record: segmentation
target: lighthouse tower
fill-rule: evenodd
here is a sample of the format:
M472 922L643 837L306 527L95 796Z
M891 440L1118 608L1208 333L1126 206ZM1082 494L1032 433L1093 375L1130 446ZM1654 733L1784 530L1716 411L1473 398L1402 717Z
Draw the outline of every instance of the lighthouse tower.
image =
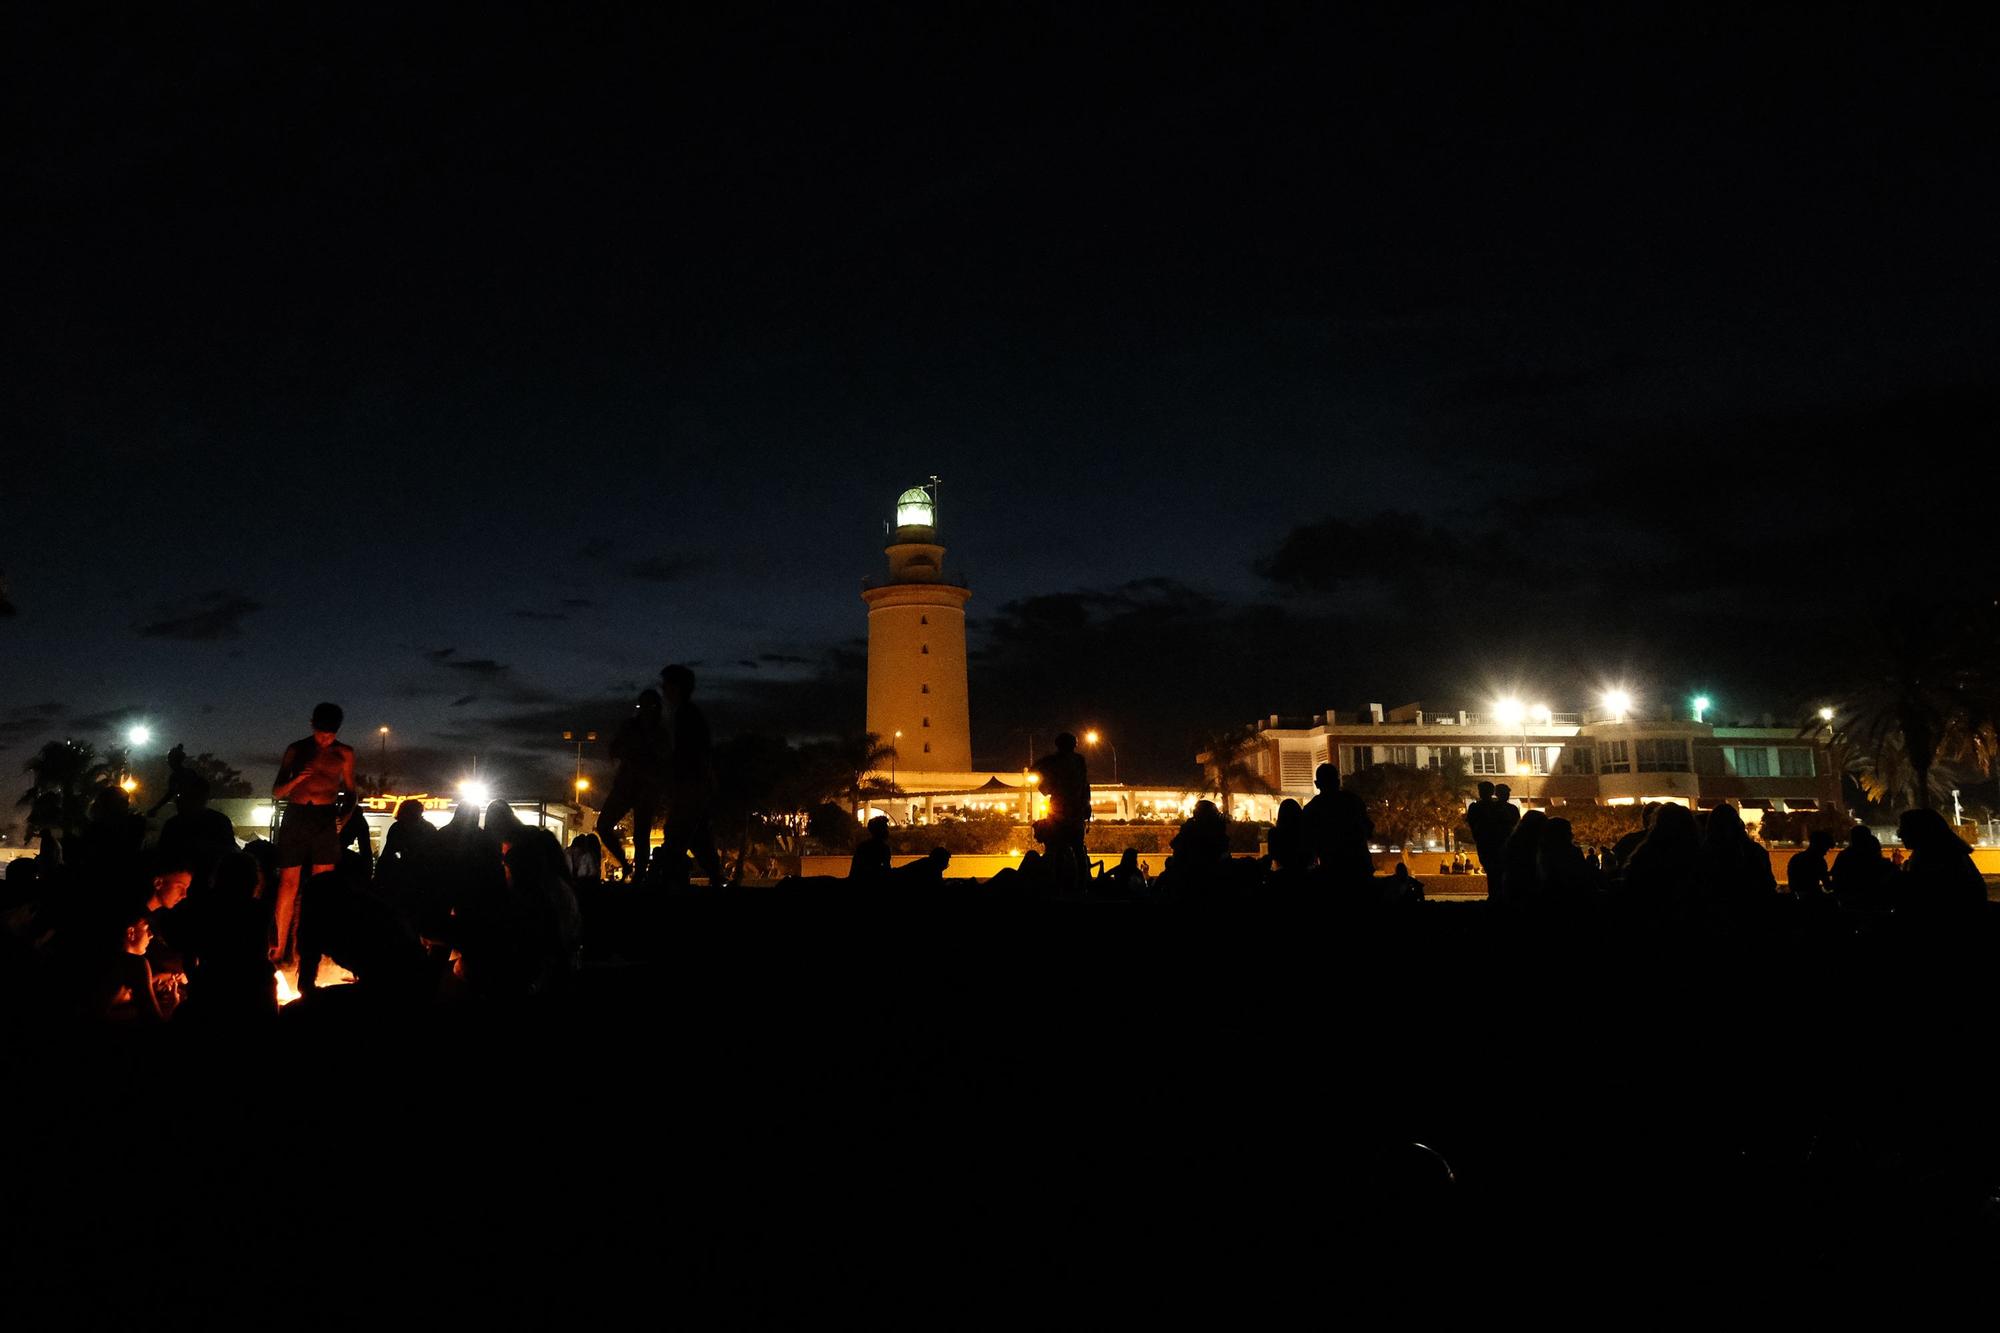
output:
M898 496L893 534L886 548L888 575L865 584L863 597L868 607L867 729L898 749L897 774L964 773L971 769L971 757L964 607L972 592L943 573L944 548L937 542L935 488L915 487Z

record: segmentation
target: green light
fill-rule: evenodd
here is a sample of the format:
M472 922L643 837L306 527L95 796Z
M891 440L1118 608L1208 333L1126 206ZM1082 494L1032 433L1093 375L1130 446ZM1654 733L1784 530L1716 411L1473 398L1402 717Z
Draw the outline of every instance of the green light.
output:
M913 526L934 527L935 508L933 499L927 490L918 486L905 491L898 498L896 509L896 523L898 527Z
M1706 695L1698 695L1692 699L1691 703L1695 714L1694 720L1699 723L1703 721L1705 712L1713 706L1711 701Z

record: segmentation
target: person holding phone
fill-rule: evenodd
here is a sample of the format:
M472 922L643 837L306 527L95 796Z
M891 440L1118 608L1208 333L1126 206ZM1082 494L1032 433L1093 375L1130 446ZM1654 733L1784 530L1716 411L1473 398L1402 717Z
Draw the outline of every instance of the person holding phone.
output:
M313 875L332 871L339 860L341 819L335 803L354 789L354 750L336 738L345 715L338 705L323 701L312 711L312 735L289 745L284 755L271 795L288 803L278 832L277 857L280 873L274 912L274 939L269 953L272 961L281 965L296 959L296 909L302 868L309 867Z

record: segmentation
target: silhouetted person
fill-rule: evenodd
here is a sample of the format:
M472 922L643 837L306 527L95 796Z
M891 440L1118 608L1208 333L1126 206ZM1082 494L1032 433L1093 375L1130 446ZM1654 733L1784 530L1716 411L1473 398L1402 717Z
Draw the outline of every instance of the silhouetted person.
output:
M1907 864L1896 883L1895 910L1898 921L1922 928L1943 930L1977 926L1986 913L1987 895L1984 880L1973 861L1970 847L1960 839L1940 813L1927 809L1909 809L1901 814L1896 835L1910 853Z
M579 835L571 840L568 850L571 877L580 886L602 882L603 876L603 844L595 833Z
M1464 817L1467 827L1472 833L1481 869L1487 878L1487 894L1490 901L1501 901L1504 895L1505 849L1521 814L1508 800L1508 789L1484 780L1477 785L1476 799L1468 807Z
M422 803L412 797L399 803L392 822L384 837L382 851L376 866L376 882L393 897L402 898L414 894L419 877L432 872L430 861L440 831L425 818Z
M1622 869L1630 863L1632 855L1647 836L1659 808L1659 803L1645 803L1640 808L1640 827L1620 837L1613 845L1611 853L1616 869Z
M1549 821L1544 811L1530 810L1520 814L1499 854L1500 901L1512 907L1525 908L1537 905L1542 889L1538 865L1541 838ZM1499 807L1502 787L1495 786L1495 808ZM1489 868L1489 898L1493 897L1493 870Z
M1723 804L1708 812L1699 867L1703 890L1709 901L1733 916L1737 925L1758 924L1775 901L1776 883L1768 851L1750 836L1735 806Z
M891 870L888 875L889 886L899 896L920 897L933 894L943 886L944 876L951 860L948 850L940 846L934 846L922 858Z
M354 790L354 751L336 738L345 715L339 705L323 702L312 711L312 734L287 746L271 795L287 802L277 841L279 876L274 913L273 961L284 962L296 957L296 909L302 871L317 875L331 871L339 864L341 818L336 804L341 796Z
M145 812L145 818L149 820L157 816L160 810L170 803L177 802L182 795L190 778L198 776L186 767L186 753L184 747L177 743L167 754L168 776L165 790L156 803Z
M1332 763L1322 763L1315 771L1314 783L1317 794L1307 802L1302 811L1305 833L1312 857L1326 874L1339 884L1348 884L1373 878L1374 868L1368 842L1374 828L1361 799L1353 793L1342 789L1339 771Z
M1786 868L1787 888L1799 902L1816 906L1824 902L1831 891L1831 870L1826 857L1835 844L1834 834L1826 830L1814 830L1809 835L1806 848L1788 858Z
M176 814L167 820L160 833L157 845L159 851L189 865L193 871L195 885L205 888L212 880L214 869L223 857L238 850L234 828L227 816L209 807L210 785L201 775L189 771L182 782L176 801Z
M101 788L92 799L85 825L73 838L66 840L62 859L85 891L97 898L131 883L141 869L141 854L147 827L145 819L131 809L129 796L120 786L112 785Z
M868 821L865 837L857 843L851 857L848 877L852 888L879 889L887 884L891 866L891 852L889 838L890 821L887 817L878 815Z
M146 956L153 940L150 919L143 905L135 902L114 918L112 944L99 955L85 998L87 1014L110 1023L150 1025L166 1021L155 990L155 977Z
M217 863L211 883L188 909L194 911L193 934L196 965L190 976L186 999L175 1015L175 1024L234 1025L269 1019L276 1014L275 978L266 952L270 918L268 905L257 899L262 873L255 859L245 852L230 852Z
M1538 841L1536 856L1536 875L1544 905L1558 913L1574 913L1589 909L1600 888L1600 876L1595 866L1574 843L1572 826L1566 818L1550 817Z
M1119 861L1104 874L1098 882L1101 891L1107 891L1121 897L1138 897L1143 895L1148 887L1145 873L1141 865L1137 848L1129 847L1122 852Z
M712 737L705 715L692 700L696 682L693 671L676 663L661 670L669 727L666 776L668 808L662 855L669 858L669 876L678 882L685 876L683 854L690 854L713 887L720 888L726 884L713 830L712 808L716 786L712 755Z
M1285 798L1278 807L1275 820L1268 837L1268 849L1272 873L1278 875L1300 875L1311 867L1313 855L1304 811L1297 799Z
M1076 751L1076 738L1067 731L1056 736L1054 751L1038 760L1033 770L1039 775L1039 787L1048 804L1048 814L1036 830L1046 849L1059 883L1078 889L1088 877L1087 828L1091 816L1089 783L1085 758Z
M1206 896L1218 889L1229 860L1228 825L1214 803L1205 799L1199 801L1170 844L1172 855L1161 882L1181 898Z
M1831 885L1837 902L1843 910L1858 912L1884 912L1891 906L1894 872L1876 836L1864 825L1857 824L1850 832L1847 844L1835 859L1831 874Z
M1677 803L1659 803L1654 810L1651 827L1633 852L1624 870L1623 881L1628 899L1651 917L1661 920L1682 920L1692 912L1699 882L1701 845L1692 811Z
M634 847L630 863L634 878L643 878L650 862L652 833L666 793L667 739L662 695L649 688L640 693L633 715L623 723L611 741L610 754L617 766L611 787L596 823L605 847L622 869L628 864L617 825L629 812L634 824Z

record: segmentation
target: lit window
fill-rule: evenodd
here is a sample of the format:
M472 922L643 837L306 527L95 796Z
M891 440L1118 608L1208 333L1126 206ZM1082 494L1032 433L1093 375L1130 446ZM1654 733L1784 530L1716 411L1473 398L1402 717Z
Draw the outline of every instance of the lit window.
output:
M1536 746L1516 747L1516 765L1534 774L1544 774L1548 773L1547 751L1544 747Z
M1503 747L1470 747L1467 752L1469 772L1476 774L1499 774L1505 772L1503 753Z
M1590 744L1576 744L1563 747L1562 757L1565 770L1574 774L1589 775L1595 772L1595 751Z
M1637 741L1637 771L1642 772L1690 772L1688 742L1677 739L1653 739Z
M1734 747L1731 752L1734 769L1737 775L1749 777L1765 777L1770 775L1769 756L1768 748L1761 747Z
M1630 772L1630 761L1627 741L1619 740L1604 743L1600 748L1601 770L1604 774Z
M1411 768L1416 766L1416 750L1414 746L1389 746L1387 750L1387 756L1386 763Z
M1813 752L1809 749L1801 748L1780 748L1779 753L1780 776L1789 777L1815 777L1815 768Z

